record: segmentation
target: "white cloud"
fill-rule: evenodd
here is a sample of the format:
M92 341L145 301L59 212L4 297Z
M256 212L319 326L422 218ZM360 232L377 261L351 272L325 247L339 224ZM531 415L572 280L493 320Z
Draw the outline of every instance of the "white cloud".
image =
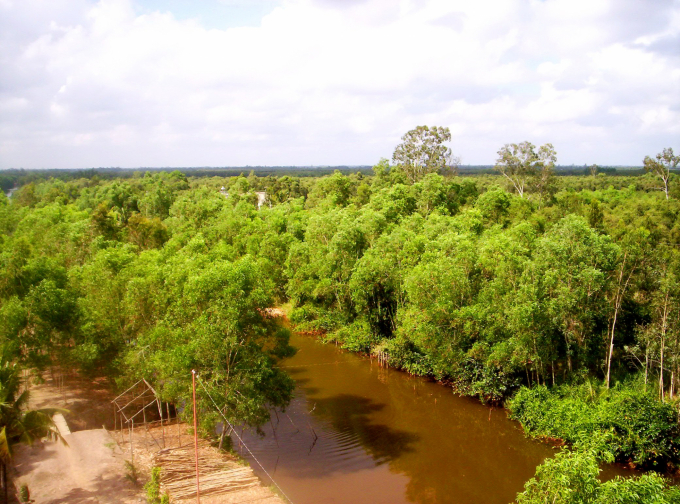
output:
M389 156L403 133L418 124L446 125L453 129L453 150L467 163L492 163L501 144L525 140L555 143L561 163L634 164L678 140L680 117L680 57L667 47L680 36L680 2L674 1L608 0L517 0L496 2L377 0L285 0L263 17L259 26L209 30L195 19L181 19L166 11L139 12L129 0L69 1L0 2L0 60L4 69L0 84L0 167L150 166L368 164Z

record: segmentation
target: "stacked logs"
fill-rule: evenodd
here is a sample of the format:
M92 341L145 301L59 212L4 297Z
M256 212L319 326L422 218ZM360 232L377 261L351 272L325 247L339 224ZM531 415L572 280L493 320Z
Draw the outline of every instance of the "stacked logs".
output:
M200 496L214 496L221 495L251 487L256 487L260 485L259 481L250 468L235 461L229 461L215 454L215 450L204 440L199 440ZM182 447L170 448L159 451L155 456L154 465L161 467L161 489L171 495L174 500L196 499L194 446L188 445Z

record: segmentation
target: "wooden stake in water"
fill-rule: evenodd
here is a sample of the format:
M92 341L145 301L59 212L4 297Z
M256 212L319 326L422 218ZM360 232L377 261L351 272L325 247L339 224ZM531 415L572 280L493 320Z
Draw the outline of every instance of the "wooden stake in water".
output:
M192 370L192 380L193 402L193 413L194 431L196 471L196 482L197 500L197 504L200 504L199 472L198 463L198 452L197 429L196 397L195 378L196 374L195 370Z

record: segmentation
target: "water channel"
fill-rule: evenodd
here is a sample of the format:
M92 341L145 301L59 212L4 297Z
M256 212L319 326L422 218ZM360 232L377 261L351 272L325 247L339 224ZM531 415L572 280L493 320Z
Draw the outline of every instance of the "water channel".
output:
M297 355L281 363L296 381L295 398L285 412L278 412L264 429L265 437L246 432L244 439L257 458L295 504L342 503L507 503L512 501L527 479L533 476L536 466L554 451L549 447L526 439L519 425L508 419L503 409L485 407L478 400L454 396L450 388L380 366L377 362L316 341L311 337L293 334L290 343L298 349ZM255 462L250 460L252 467L267 481Z
M508 419L504 409L486 407L475 399L456 397L448 387L380 366L376 361L318 342L311 337L293 334L290 343L298 349L297 354L281 363L296 381L295 397L287 410L272 415L272 422L264 428L264 438L252 432L244 434L244 440L257 458L295 504L337 503L341 504L414 503L508 504L534 474L536 466L554 452L548 445L526 439L519 424ZM244 456L266 484L270 482L244 449Z

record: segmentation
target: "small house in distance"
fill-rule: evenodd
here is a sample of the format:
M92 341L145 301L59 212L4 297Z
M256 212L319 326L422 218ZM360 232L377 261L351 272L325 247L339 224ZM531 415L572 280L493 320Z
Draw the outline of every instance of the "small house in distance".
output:
M267 198L266 191L256 191L255 193L257 197L257 204L258 210L260 209L262 205L266 203ZM221 194L225 197L229 197L229 193L228 192L224 186L222 186L220 190L220 194Z
M258 199L257 203L258 209L259 210L264 203L265 205L266 199L266 191L258 191L254 194L256 194Z

